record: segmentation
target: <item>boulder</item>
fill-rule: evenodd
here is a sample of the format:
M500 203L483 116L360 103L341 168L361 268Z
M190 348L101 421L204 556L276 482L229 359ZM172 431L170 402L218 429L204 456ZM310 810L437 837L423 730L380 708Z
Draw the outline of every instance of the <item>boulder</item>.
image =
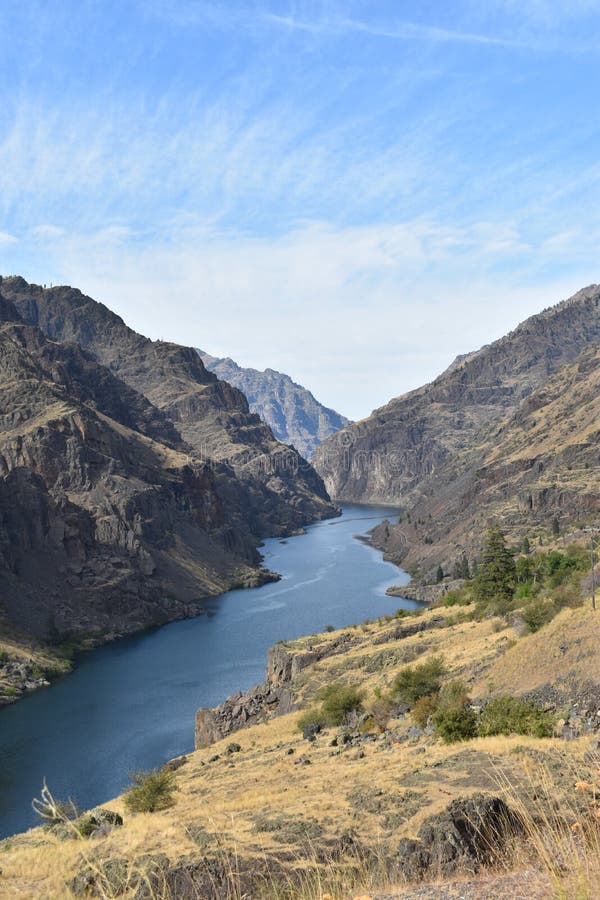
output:
M476 872L481 868L498 862L506 852L510 838L523 832L523 826L520 819L501 798L483 794L454 799L444 811L428 818L420 828L417 840L403 838L398 848L397 862L400 870L407 880L418 880L426 874L447 877L457 871Z

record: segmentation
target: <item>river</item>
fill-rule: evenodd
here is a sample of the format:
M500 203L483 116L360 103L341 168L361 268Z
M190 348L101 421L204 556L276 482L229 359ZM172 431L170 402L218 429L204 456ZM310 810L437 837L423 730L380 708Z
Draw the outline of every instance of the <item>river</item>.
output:
M81 655L72 674L0 711L0 838L36 824L30 800L39 794L44 776L57 799L71 796L83 809L109 801L129 783L128 772L151 768L193 749L194 713L199 706L214 706L239 689L244 690L264 679L267 648L275 642L321 631L328 625L339 628L417 604L384 594L388 585L407 583L408 576L382 558L381 553L355 538L394 513L389 508L346 505L342 517L310 526L306 534L284 540L268 539L262 550L266 566L282 574L282 580L251 590L234 590L202 603L209 614L171 624Z

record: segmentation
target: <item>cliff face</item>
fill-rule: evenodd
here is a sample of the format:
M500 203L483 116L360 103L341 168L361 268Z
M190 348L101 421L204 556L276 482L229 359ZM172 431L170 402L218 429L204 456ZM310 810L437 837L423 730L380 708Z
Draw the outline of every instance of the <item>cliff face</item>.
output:
M26 634L52 639L74 632L122 633L199 612L198 599L238 584L261 580L256 542L264 531L283 532L332 511L318 477L306 465L280 473L259 466L280 449L267 428L248 412L243 396L205 372L195 352L170 345L156 346L130 331L108 310L78 296L89 314L84 315L73 305L78 292L58 288L57 310L42 290L8 278L0 286L0 620ZM249 460L234 466L199 452L174 423L174 411L185 409L185 393L192 394L188 410L206 402L211 436L244 437ZM58 332L71 339L86 330L90 342L95 328L103 337L103 352L97 354L73 344L57 343ZM202 430L189 415L185 429L189 438ZM221 425L217 411L218 396L231 400L221 413ZM206 401L201 390L205 383L213 393ZM44 336L37 323L43 323L52 337ZM79 322L78 329L69 327L70 317ZM153 358L161 375L152 372ZM112 365L100 364L99 355Z
M433 477L423 482L419 497L402 522L386 532L378 528L377 541L392 557L429 575L441 562L448 572L464 550L468 554L479 546L488 524L493 521L517 539L536 530L547 531L554 518L565 524L594 518L600 510L600 349L590 346L575 362L562 367L547 380L543 387L522 401L517 411L500 425L481 432L468 450L451 457Z
M49 339L75 343L119 379L145 397L179 435L197 458L211 464L222 463L232 468L245 493L244 518L253 533L260 536L283 533L299 527L312 519L328 517L335 514L321 479L310 465L295 451L279 443L258 416L250 412L243 393L206 370L197 352L191 348L147 339L126 326L122 319L102 304L69 287L42 288L18 278L3 278L0 290L14 304L24 321L39 328Z
M433 383L393 400L367 418L347 427L324 442L315 453L314 462L332 496L340 500L387 503L410 506L417 498L425 480L434 475L451 457L465 452L484 428L498 425L515 412L524 398L542 387L549 377L562 366L576 359L580 353L600 340L600 287L593 285L581 291L568 300L529 319L501 340L459 359Z
M310 391L294 382L289 376L269 368L263 371L240 367L231 358L217 358L198 350L206 368L228 383L240 389L247 398L250 409L269 425L277 439L286 444L292 444L307 459L311 459L317 446L332 434L351 423L348 419L318 402Z

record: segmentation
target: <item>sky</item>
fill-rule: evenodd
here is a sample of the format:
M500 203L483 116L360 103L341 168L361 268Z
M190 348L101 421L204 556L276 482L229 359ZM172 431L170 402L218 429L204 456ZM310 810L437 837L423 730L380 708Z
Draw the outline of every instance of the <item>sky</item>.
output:
M130 325L149 336L189 344L249 367L280 369L311 389L319 400L354 419L438 375L455 357L503 335L526 317L600 280L600 0L411 0L230 0L2 0L0 7L0 271L43 284L70 283L116 310Z

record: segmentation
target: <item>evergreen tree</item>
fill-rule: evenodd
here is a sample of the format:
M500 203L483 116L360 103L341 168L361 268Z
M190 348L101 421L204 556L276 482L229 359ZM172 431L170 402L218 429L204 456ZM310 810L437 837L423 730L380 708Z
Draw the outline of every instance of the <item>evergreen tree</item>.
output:
M463 553L461 561L461 578L468 580L471 578L471 573L470 573L468 560L466 554Z
M531 549L530 544L530 542L527 536L523 539L522 543L521 550L523 554L527 555L529 554Z
M555 517L552 522L552 533L555 538L559 536L560 534L560 527L558 519Z
M443 569L441 565L439 565L437 569L436 575L436 579L437 583L441 583L443 581L444 577L444 573Z
M478 600L487 602L494 601L499 609L512 599L516 584L516 575L514 559L507 546L502 532L497 526L488 530L484 546L482 557L475 580L475 593Z

